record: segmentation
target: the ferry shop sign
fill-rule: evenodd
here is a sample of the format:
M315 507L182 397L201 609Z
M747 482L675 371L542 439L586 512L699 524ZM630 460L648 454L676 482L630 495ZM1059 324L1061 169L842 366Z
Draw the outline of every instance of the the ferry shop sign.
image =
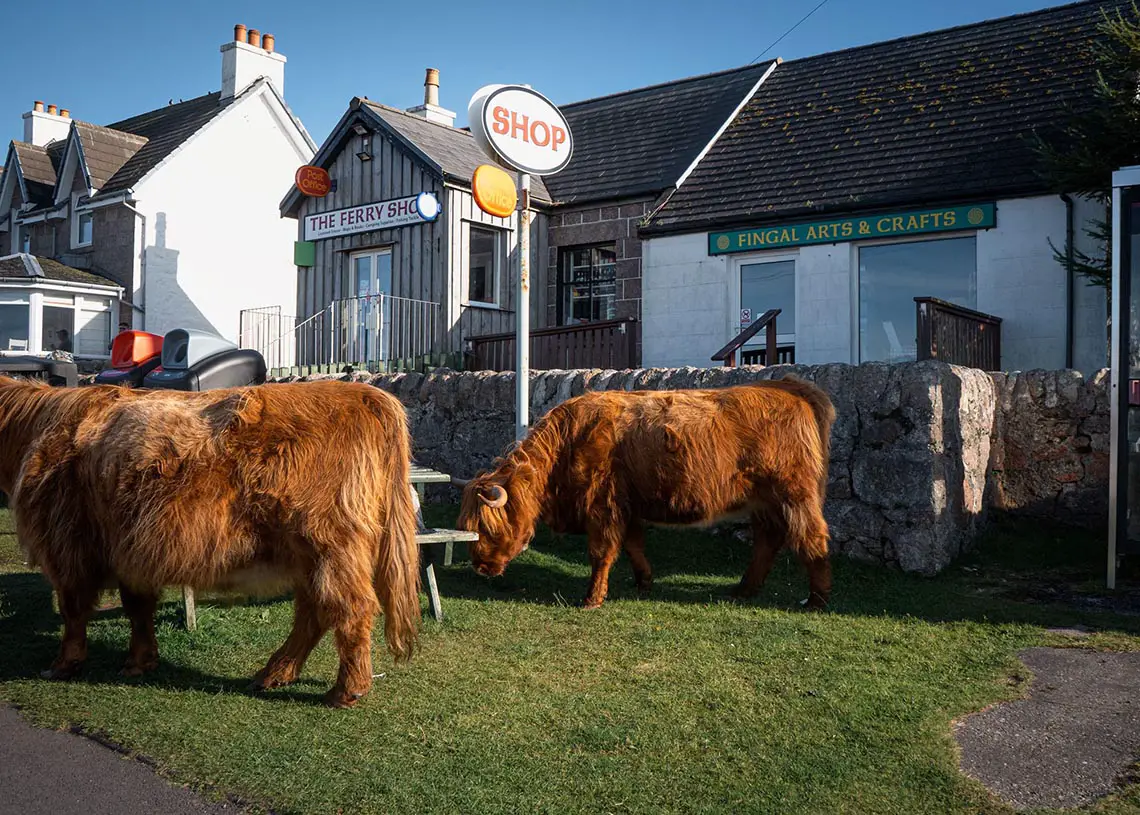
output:
M994 203L954 207L949 207L791 224L722 232L708 233L708 251L710 255L716 255L805 245L851 241L973 229L992 228L996 222L996 208Z
M438 218L441 208L439 202L432 193L424 192L414 196L360 205L306 216L304 227L304 240L318 240L338 236L379 230L418 223L431 222Z

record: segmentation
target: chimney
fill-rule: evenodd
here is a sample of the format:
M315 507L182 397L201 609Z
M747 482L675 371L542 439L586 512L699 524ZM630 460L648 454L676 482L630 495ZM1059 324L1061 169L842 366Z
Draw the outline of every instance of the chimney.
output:
M284 69L286 58L274 50L274 37L270 34L263 36L258 29L251 28L247 30L243 24L236 24L234 28L234 39L221 46L222 60L222 74L221 97L224 101L239 94L260 77L265 77L272 83L279 94L284 95Z
M424 83L424 104L407 109L406 112L414 116L433 122L453 127L457 114L439 106L439 71L434 68L427 68Z
M55 104L46 104L40 100L35 100L32 110L23 114L24 130L23 141L39 146L45 146L54 141L66 139L69 133L71 121L68 109L59 110Z

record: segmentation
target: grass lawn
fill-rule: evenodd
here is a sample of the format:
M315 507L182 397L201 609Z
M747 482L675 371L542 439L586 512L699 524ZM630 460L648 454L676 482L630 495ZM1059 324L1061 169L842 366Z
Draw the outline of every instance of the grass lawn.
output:
M229 604L200 599L198 631L181 630L174 594L160 610L161 669L140 681L119 678L129 627L116 606L101 612L91 627L91 660L80 680L59 685L36 678L55 656L59 627L45 579L24 569L5 511L0 511L0 696L41 726L81 728L148 757L170 778L289 813L378 812L535 813L986 813L1013 812L957 771L951 720L1025 691L1027 675L1014 656L1021 647L1043 644L1140 649L1140 616L1108 613L1089 600L1103 583L1103 537L1002 523L975 553L937 579L921 579L836 559L833 607L823 614L798 611L807 580L793 559L781 558L760 597L746 605L728 602L727 591L743 570L750 547L728 535L651 531L647 549L656 577L653 600L638 600L627 561L616 565L609 600L596 612L577 609L588 571L582 540L542 534L497 580L483 579L463 563L438 570L446 618L438 624L425 612L422 650L410 665L394 668L380 641L374 648L376 685L355 711L330 711L318 703L336 673L335 650L326 636L296 686L253 697L243 685L286 636L291 622L290 601ZM1134 786L1088 810L1107 813L1140 812L1140 791ZM1080 642L1045 630L1079 623L1098 633ZM456 508L427 507L428 523L451 525Z

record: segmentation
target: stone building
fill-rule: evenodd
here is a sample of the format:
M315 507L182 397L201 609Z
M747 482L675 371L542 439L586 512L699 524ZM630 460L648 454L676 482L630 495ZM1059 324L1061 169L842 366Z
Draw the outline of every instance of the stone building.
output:
M283 100L285 57L275 50L274 36L236 25L233 41L221 45L221 89L185 101L174 97L161 107L103 126L72 118L71 111L38 101L24 116L24 139L10 143L0 184L0 247L49 259L103 277L123 289L123 317L131 326L160 334L176 327L204 329L238 341L240 310L257 307L281 307L295 298L296 272L292 255L292 227L276 211L277 190L311 157L316 145Z

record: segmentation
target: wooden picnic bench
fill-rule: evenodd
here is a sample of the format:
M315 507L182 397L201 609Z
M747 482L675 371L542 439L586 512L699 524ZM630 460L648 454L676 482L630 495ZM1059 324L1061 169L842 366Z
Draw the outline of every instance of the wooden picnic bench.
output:
M424 586L428 596L429 608L434 618L439 622L444 618L434 568L436 558L442 547L444 565L451 565L453 556L453 545L457 542L467 542L477 540L478 534L457 529L431 528L424 526L420 509L417 505L417 517L418 529L416 539L420 547L421 568L424 574ZM409 479L415 490L419 505L425 502L426 485L430 483L451 483L451 475L413 463ZM189 630L196 630L196 602L192 587L182 587L185 627Z

